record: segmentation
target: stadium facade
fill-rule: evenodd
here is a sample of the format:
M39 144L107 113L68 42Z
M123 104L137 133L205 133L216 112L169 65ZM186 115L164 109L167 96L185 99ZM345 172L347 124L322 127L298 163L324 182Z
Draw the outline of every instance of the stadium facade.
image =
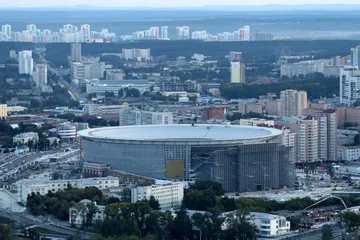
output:
M135 126L113 127L90 129L79 132L82 139L82 153L84 161L88 161L109 164L116 169L138 175L159 179L182 180L209 179L221 182L227 191L237 191L241 192L274 189L292 185L292 178L294 163L289 160L290 147L282 146L281 139L282 131L277 129L257 127L241 126L209 125L141 125Z

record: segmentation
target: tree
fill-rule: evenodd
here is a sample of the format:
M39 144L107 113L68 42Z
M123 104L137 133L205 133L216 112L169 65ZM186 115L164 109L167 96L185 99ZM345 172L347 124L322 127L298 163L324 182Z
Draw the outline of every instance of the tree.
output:
M105 93L105 98L108 98L115 97L115 96L114 92L110 91L111 92L107 91Z
M329 240L333 239L333 234L332 229L330 225L324 225L322 228L322 240Z
M160 205L158 200L157 199L156 200L154 196L150 196L149 205L153 210L160 210Z
M345 225L347 229L350 234L356 237L358 236L358 229L360 225L360 215L356 213L349 211L347 211L340 214L340 218L341 222Z
M188 215L187 214L186 210L182 207L177 213L177 214L173 221L171 226L170 227L170 232L173 238L192 238L192 223Z
M190 190L208 190L208 189L212 190L215 194L217 196L221 196L225 194L225 191L222 186L221 183L215 181L209 180L196 180L195 183L190 185Z
M92 202L86 205L86 213L85 217L86 217L85 227L87 228L92 226L94 217L97 212L99 211L98 207Z
M194 226L199 232L199 239L201 240L202 238L202 233L205 226L205 218L203 214L198 212L194 213L191 217L192 222Z
M58 180L63 178L62 173L58 171L57 171L53 173L52 176L52 180Z
M121 198L122 202L131 202L131 189L128 188L124 188L121 194Z
M11 228L2 224L0 224L0 239L3 240L15 240L16 238L12 233Z
M256 227L249 222L247 218L252 217L246 212L241 210L237 210L234 214L228 216L227 220L229 227L227 231L225 233L226 239L241 239L241 237L247 239L256 239Z

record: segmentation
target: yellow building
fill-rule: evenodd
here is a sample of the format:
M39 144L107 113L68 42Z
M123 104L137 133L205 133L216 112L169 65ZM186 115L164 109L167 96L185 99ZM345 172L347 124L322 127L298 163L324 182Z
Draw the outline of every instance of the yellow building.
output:
M0 104L0 119L6 118L7 116L7 104Z

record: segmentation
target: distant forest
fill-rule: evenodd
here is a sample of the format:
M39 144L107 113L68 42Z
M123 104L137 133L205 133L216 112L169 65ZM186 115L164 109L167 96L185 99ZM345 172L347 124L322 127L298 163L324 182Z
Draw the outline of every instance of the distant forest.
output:
M179 56L184 56L189 59L194 53L200 53L213 58L211 59L224 59L227 54L231 51L239 51L243 52L243 58L245 62L260 61L268 62L273 61L279 58L284 49L286 54L301 55L306 55L311 54L316 56L316 58L329 58L337 55L344 56L350 54L350 48L360 45L360 41L354 40L318 40L310 41L306 40L300 41L268 41L234 42L207 42L195 41L146 41L130 43L118 43L101 44L103 43L82 44L82 53L84 56L89 55L99 55L102 53L120 53L123 48L151 48L151 56L158 56L166 55L170 61ZM70 55L70 44L66 43L52 43L46 45L46 58L56 66L67 66L67 62L66 58Z

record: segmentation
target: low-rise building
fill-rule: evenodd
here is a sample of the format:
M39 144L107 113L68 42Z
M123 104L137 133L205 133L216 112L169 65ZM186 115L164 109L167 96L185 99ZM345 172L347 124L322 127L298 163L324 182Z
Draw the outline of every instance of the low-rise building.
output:
M256 118L251 118L249 119L240 119L240 125L253 126L263 125L268 126L274 126L274 122L273 120L269 120Z
M145 91L149 91L149 84L148 80L142 80L138 79L140 80L124 80L120 81L116 80L107 80L91 82L86 84L86 93L89 94L105 94L105 92L113 92L115 96L118 96L119 92L119 90L127 88L130 89L138 89L141 94L145 92Z
M13 144L16 145L25 145L29 143L31 140L34 144L36 143L40 140L39 139L38 133L34 132L28 132L20 134L19 134L13 137Z
M82 225L86 222L86 218L87 214L89 211L89 205L93 204L97 209L96 213L94 214L92 218L93 222L98 221L102 221L104 220L105 212L105 206L103 205L96 205L98 204L87 199L82 199L76 206L69 208L69 223L78 226Z
M22 202L25 203L27 202L27 196L32 193L38 193L41 195L46 195L50 190L53 194L58 191L67 189L68 184L75 188L79 188L82 189L86 187L96 187L101 190L115 187L119 187L119 178L110 176L108 177L91 178L77 179L51 180L43 180L25 179L20 182L20 197Z
M250 212L250 222L254 224L258 230L258 235L262 237L273 237L284 234L290 232L290 222L286 220L286 218L282 216L265 213L255 212Z
M149 186L132 188L131 191L131 202L133 203L144 200L149 200L152 195L155 199L159 201L161 211L162 210L167 210L176 209L180 208L184 195L184 182L172 182L174 183L158 184Z
M209 108L204 108L203 112L204 118L204 120L215 119L224 119L228 111L228 109L223 107L207 107Z
M338 156L340 160L349 161L360 160L360 146L340 146L338 149Z

